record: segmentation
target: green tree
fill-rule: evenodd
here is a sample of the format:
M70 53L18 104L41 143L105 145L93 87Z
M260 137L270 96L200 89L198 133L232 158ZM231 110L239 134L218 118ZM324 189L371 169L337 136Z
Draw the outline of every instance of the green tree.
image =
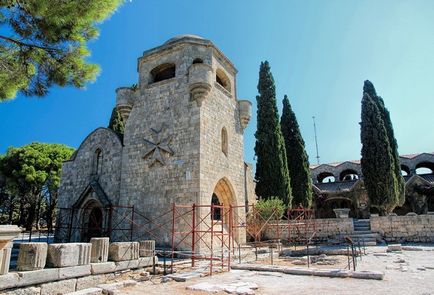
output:
M14 98L19 91L26 95L45 96L52 85L84 87L87 81L94 81L99 70L97 65L89 63L85 59L90 53L87 47L87 41L94 39L98 36L99 31L97 25L113 13L123 0L64 1L50 0L1 0L0 6L0 101Z
M362 100L361 123L361 141L362 145L361 156L361 165L364 183L371 202L371 206L378 208L380 214L383 215L392 211L399 202L398 182L393 167L394 161L387 134L386 128L379 109L376 103L366 91Z
M261 198L267 199L273 196L277 196L283 200L286 206L290 206L292 199L284 142L279 122L279 117L276 102L276 97L274 79L270 70L269 62L261 62L259 74L258 90L259 94L257 97L257 130L255 134L256 141L255 146L255 154L257 158L255 179L256 181L256 194Z
M117 110L115 106L112 111L112 112L109 123L108 128L120 134L124 134L124 130L125 126L123 119L119 112Z
M71 156L73 149L59 144L32 143L19 148L9 148L6 153L1 162L1 174L4 178L9 192L14 195L19 199L19 210L20 216L19 225L23 225L30 231L35 220L38 221L43 212L40 212L42 208L48 211L50 217L49 221L52 221L53 211L57 197L57 191L60 181L61 164Z
M293 199L292 205L296 205L301 204L305 207L310 207L312 203L312 183L309 165L308 156L305 150L305 144L300 132L300 129L295 114L292 109L291 105L287 96L285 94L283 101L283 108L281 120L281 127L282 133L285 143L287 162Z
M405 182L402 176L401 171L400 160L398 150L398 145L394 133L393 127L388 109L385 106L384 100L379 96L377 94L374 86L368 79L364 83L363 91L369 94L369 96L373 99L380 111L382 119L385 125L386 131L393 157L394 162L393 165L394 172L398 182L399 200L399 206L403 205L405 201Z

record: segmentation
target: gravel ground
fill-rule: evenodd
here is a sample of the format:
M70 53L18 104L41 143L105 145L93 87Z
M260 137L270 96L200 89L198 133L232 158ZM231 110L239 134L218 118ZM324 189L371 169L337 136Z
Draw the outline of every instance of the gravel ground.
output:
M423 247L417 246L416 248L423 251L404 251L400 253L386 253L387 247L369 247L366 255L358 264L357 270L370 270L381 271L385 272L385 279L380 281L344 278L334 278L299 276L276 273L245 271L233 271L202 278L193 279L183 283L169 282L164 284L147 282L140 283L133 287L122 289L120 293L133 295L144 294L192 294L201 295L210 293L199 291L186 290L186 287L199 283L206 282L217 285L229 284L239 282L255 282L259 287L254 294L349 294L353 295L358 294L368 295L381 294L401 294L434 295L434 246L427 246ZM222 291L214 294L228 294Z

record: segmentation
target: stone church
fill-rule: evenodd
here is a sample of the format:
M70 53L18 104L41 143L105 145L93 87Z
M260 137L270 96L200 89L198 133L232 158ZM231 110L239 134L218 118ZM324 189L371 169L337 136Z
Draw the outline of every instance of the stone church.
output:
M58 203L59 211L56 241L84 241L93 236L110 235L113 240L152 238L138 226L126 235L114 232L116 226L128 227L132 220L138 225L147 220L158 220L161 213L170 210L173 203L185 205L205 205L216 204L240 206L255 200L251 167L243 161L243 132L251 117L251 103L247 100L238 100L236 89L236 69L229 59L210 41L195 35L182 35L171 39L160 46L146 51L138 59L138 83L132 87L121 87L116 90L116 107L125 122L125 130L123 136L107 128L98 128L87 136L69 161L64 161ZM156 243L167 243L171 233L161 230ZM110 208L123 209L124 215L116 218ZM245 208L237 208L239 215L245 217ZM243 235L239 231L237 239L243 242ZM130 215L125 208L133 208L134 213ZM200 212L198 216L206 216L207 212Z

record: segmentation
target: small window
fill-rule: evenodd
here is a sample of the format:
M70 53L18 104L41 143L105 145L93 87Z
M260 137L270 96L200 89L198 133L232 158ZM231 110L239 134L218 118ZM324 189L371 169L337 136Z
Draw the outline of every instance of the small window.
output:
M223 127L221 133L221 148L223 153L227 156L228 154L228 135L227 131L225 127Z
M175 64L171 63L166 63L168 64L163 64L155 68L151 71L152 80L151 83L155 83L158 82L172 78L174 78L176 73L176 68Z
M226 89L226 90L230 92L231 90L229 78L226 75L222 70L218 69L216 72L216 82Z
M95 150L94 157L93 167L93 171L92 171L94 175L98 175L101 173L102 159L102 150L98 148L98 149Z
M199 58L197 58L193 60L193 64L199 64L203 63L203 60Z
M214 208L214 212L211 212L212 220L221 220L221 208ZM217 206L221 206L220 202L216 194L213 194L212 197L211 204Z

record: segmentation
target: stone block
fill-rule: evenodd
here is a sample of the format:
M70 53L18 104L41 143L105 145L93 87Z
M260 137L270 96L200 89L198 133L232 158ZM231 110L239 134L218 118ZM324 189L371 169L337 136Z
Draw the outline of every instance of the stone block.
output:
M109 242L109 238L107 237L102 237L100 238L91 238L90 242L92 245L91 258L91 262L94 263L103 262L107 262L108 260Z
M106 276L104 275L91 275L89 276L88 276L80 278L77 279L76 290L81 290L90 288L94 287L99 284L102 284L106 282Z
M138 267L145 267L152 266L155 264L153 263L158 264L158 257L156 256L152 256L154 257L141 257L137 260L139 261Z
M41 291L41 288L39 287L30 287L26 288L21 288L9 291L3 292L0 294L5 295L40 295Z
M73 292L69 293L65 293L64 295L98 295L102 294L102 290L103 291L101 288L93 287L94 288L89 288Z
M91 244L89 243L60 243L58 244L50 244L48 247L47 266L52 267L64 267L80 265L85 265L90 264Z
M8 273L9 271L10 262L12 246L13 244L10 242L9 242L4 245L3 249L0 249L0 275L4 275Z
M87 276L91 274L91 266L89 265L82 265L78 266L60 268L59 271L59 278L62 279L76 278L77 277Z
M18 286L19 276L17 273L9 273L5 275L0 275L0 290L8 289L13 288Z
M135 260L139 258L139 243L137 242L117 242L110 244L109 251L109 259L116 262L118 261Z
M120 271L128 269L134 269L139 267L139 260L137 259L135 260L131 260L121 261L115 262L116 266L115 271Z
M91 272L93 275L98 274L102 274L107 273L114 272L116 268L116 266L115 262L105 262L103 263L91 263Z
M402 251L402 247L401 244L390 244L392 245L388 245L387 252L397 252L395 251L399 252Z
M52 282L44 284L41 285L41 295L54 295L67 293L74 292L75 290L76 283L76 279L70 279L68 280L64 280L56 282Z
M17 264L17 270L22 271L40 270L44 268L46 263L47 253L48 247L47 243L21 243L20 246Z
M44 269L40 270L30 271L18 272L19 277L18 286L18 287L25 286L34 285L59 280L59 269Z
M139 256L142 257L147 257L154 256L155 248L155 240L146 240L142 241L139 241Z

